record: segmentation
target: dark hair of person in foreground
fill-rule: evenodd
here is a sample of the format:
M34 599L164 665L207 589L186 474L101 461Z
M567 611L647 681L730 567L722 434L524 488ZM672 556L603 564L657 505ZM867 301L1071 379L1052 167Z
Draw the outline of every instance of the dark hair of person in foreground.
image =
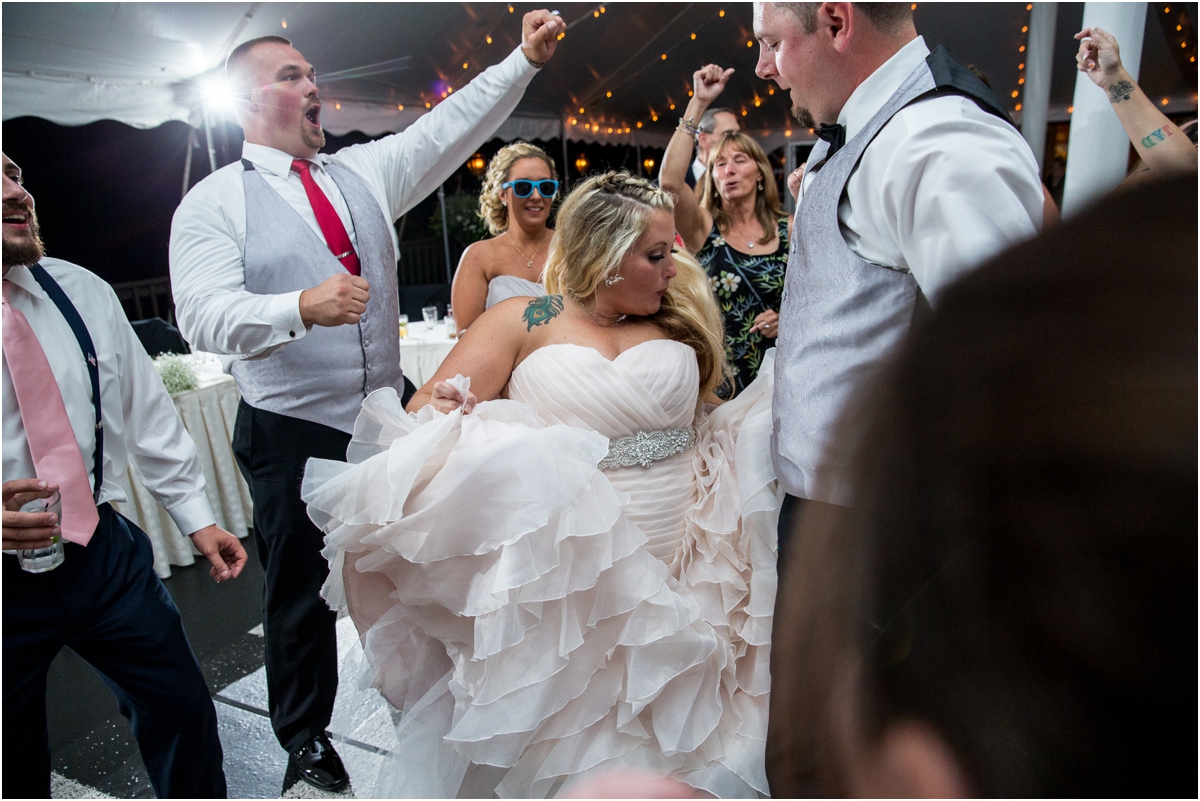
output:
M1197 187L1194 173L1115 195L1077 218L1000 256L946 290L937 308L844 416L837 453L848 454L856 488L853 509L817 506L800 523L798 546L781 581L774 645L787 672L773 676L767 759L772 795L908 795L1194 797L1197 791Z

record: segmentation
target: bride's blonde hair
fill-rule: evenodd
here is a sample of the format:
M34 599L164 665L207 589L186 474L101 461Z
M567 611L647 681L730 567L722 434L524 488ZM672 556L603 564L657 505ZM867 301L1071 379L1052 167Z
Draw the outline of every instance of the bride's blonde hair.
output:
M668 194L649 181L624 171L607 173L587 179L571 192L560 208L544 272L545 287L549 294L567 294L584 303L593 296L601 281L616 274L622 260L647 229L650 217L655 211L673 212L674 202ZM694 258L677 249L671 250L677 271L663 298L659 311L646 318L672 339L690 346L696 353L699 366L701 398L716 388L730 372L725 356L723 321L704 270Z

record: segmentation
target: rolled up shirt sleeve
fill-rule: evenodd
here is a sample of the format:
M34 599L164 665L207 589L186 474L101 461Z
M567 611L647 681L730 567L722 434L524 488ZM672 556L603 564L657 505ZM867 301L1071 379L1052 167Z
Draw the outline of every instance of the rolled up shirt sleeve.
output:
M216 522L206 491L206 484L197 450L152 362L127 321L114 294L111 299L116 330L115 339L123 365L120 385L123 417L127 428L126 447L130 465L138 479L166 510L183 533L188 535Z
M181 333L194 349L245 358L263 358L284 344L301 339L306 333L299 309L300 291L274 295L252 293L246 290L242 246L226 216L230 212L228 198L222 206L211 187L200 184L186 196L174 215L170 241L170 273L178 323Z

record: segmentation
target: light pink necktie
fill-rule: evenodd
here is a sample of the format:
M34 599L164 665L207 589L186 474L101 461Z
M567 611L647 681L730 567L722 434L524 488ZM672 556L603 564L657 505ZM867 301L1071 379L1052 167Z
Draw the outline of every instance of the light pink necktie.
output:
M65 539L83 545L88 543L98 524L98 515L81 453L58 386L44 351L25 316L9 303L10 281L3 280L3 334L4 356L9 368L37 478L59 486L62 510L61 530Z

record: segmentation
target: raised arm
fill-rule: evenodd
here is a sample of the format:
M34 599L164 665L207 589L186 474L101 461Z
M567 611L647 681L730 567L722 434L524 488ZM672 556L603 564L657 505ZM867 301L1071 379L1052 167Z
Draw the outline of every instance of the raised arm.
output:
M688 123L695 127L704 113L721 93L734 69L723 70L715 64L709 64L693 73L693 95L684 113L683 121L676 129L664 154L659 184L676 198L675 213L676 229L691 252L699 251L712 228L712 218L708 211L701 207L695 195L686 184L686 176L694 157L695 131L688 128Z
M500 63L490 67L465 86L453 93L401 133L339 151L332 159L353 169L386 204L394 221L431 193L468 159L477 148L489 139L517 106L538 68L553 56L558 44L557 35L566 29L561 17L544 10L528 12L524 17L522 44Z
M1159 175L1197 170L1197 150L1190 140L1163 114L1132 79L1121 63L1118 43L1112 35L1099 28L1087 28L1074 35L1081 43L1076 57L1077 69L1085 74L1104 91L1138 154L1150 171Z

